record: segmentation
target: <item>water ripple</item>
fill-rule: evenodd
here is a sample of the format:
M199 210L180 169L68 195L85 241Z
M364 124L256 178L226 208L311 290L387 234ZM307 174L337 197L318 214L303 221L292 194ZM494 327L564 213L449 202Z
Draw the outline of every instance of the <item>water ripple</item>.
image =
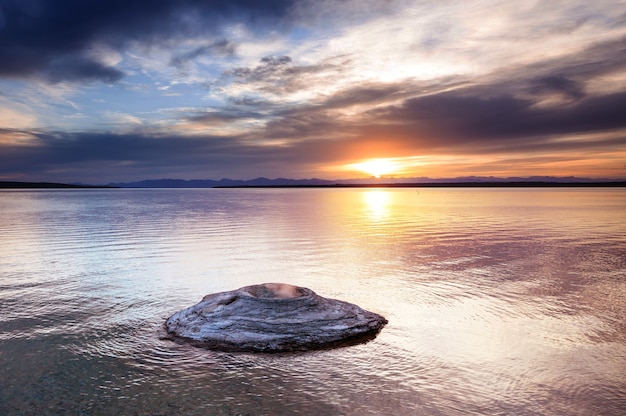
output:
M0 414L126 414L138 411L156 414L326 414L362 415L393 414L447 415L480 414L553 415L622 414L625 404L626 328L624 323L626 287L626 197L622 190L516 190L351 190L130 190L0 193L0 386ZM163 335L163 322L169 315L200 300L204 294L272 280L310 287L321 295L346 300L387 316L389 323L376 339L366 344L333 350L294 354L233 354L209 351L170 341Z

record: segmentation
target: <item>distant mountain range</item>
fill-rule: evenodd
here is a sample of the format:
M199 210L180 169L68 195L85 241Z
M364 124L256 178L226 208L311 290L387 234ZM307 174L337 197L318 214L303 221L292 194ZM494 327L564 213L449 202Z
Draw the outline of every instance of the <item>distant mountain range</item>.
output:
M597 179L574 177L559 177L543 176L498 178L492 177L466 176L468 177L440 178L435 179L426 177L410 178L378 178L327 180L314 178L310 179L294 179L280 178L272 179L261 177L249 180L222 179L218 180L193 180L171 179L145 180L137 182L111 183L104 185L65 184L65 183L0 181L0 189L26 189L83 188L194 188L239 187L369 187L373 186L388 187L505 187L580 186L626 186L626 179Z
M625 185L626 181L613 179L596 179L573 177L534 176L530 177L510 177L504 178L469 176L453 178L441 178L435 179L426 177L412 178L380 178L358 179L327 180L314 178L310 179L294 179L280 178L272 179L261 177L249 180L235 180L231 179L211 180L193 180L171 179L147 180L137 182L119 183L111 183L107 185L124 188L204 188L227 187L304 187L357 186L475 186L535 186L587 184L592 185Z
M319 179L290 179L282 178L270 179L261 177L256 179L246 180L234 180L225 178L220 180L191 180L171 179L145 180L137 182L123 183L110 183L111 186L126 188L203 188L226 187L263 186L321 186L334 184L338 181L331 181Z

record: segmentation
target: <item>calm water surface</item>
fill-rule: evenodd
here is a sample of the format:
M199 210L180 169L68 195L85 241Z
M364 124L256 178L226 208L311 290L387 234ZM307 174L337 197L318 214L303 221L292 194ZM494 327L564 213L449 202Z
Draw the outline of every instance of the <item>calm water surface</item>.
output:
M292 189L108 190L2 191L0 199L0 415L88 414L103 415L292 415L625 415L626 407L626 189ZM162 321L174 312L197 302L206 294L266 282L284 282L311 288L320 295L349 301L388 317L389 323L376 339L366 344L326 351L279 355L218 353L162 340Z

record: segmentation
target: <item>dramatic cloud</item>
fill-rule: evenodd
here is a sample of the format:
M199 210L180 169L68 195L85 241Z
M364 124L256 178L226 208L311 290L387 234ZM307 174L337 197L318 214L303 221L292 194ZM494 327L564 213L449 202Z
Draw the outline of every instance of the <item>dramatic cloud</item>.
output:
M103 182L165 177L200 178L278 176L335 178L360 174L349 167L367 158L391 158L404 176L507 175L568 175L626 178L626 124L622 109L626 107L626 4L610 0L586 1L517 2L476 0L468 2L378 1L150 1L0 0L0 178Z
M115 49L123 50L134 42L148 46L163 43L171 43L192 37L217 33L222 25L232 22L241 22L254 25L259 20L278 25L281 17L285 16L292 2L279 0L258 2L250 1L199 1L188 0L179 2L131 0L84 1L76 0L3 0L0 4L0 75L17 78L32 75L41 75L53 82L66 81L88 81L99 80L105 82L116 82L124 75L121 71L100 62L89 52L92 47L103 44ZM226 41L221 41L172 57L173 62L179 64L194 57L211 51L219 53L232 52L232 46Z
M478 94L471 95L471 89L467 95L459 91L406 100L400 108L386 109L371 115L379 120L389 120L408 127L418 135L425 135L443 138L451 138L456 141L467 142L468 140L497 141L520 138L573 133L599 132L626 127L626 121L622 110L626 104L626 92L588 98L572 104L548 108L536 107L534 102L505 95L490 97L485 97Z

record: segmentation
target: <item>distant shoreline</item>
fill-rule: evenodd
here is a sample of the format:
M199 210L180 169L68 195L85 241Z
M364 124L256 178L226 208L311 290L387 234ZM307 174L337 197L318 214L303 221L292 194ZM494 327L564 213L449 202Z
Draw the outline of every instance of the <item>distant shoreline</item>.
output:
M134 186L130 187L106 185L84 185L42 182L28 182L0 181L0 189L214 189L247 189L298 188L413 188L568 188L583 187L587 188L626 187L626 181L578 182L548 182L530 181L492 182L444 182L422 183L379 183L347 184L343 183L329 184L287 184L265 185L218 185L201 187L193 186L164 186L160 187L148 186Z
M68 184L47 182L26 182L4 181L0 181L0 189L91 189L114 188L118 188L113 186L85 185Z

